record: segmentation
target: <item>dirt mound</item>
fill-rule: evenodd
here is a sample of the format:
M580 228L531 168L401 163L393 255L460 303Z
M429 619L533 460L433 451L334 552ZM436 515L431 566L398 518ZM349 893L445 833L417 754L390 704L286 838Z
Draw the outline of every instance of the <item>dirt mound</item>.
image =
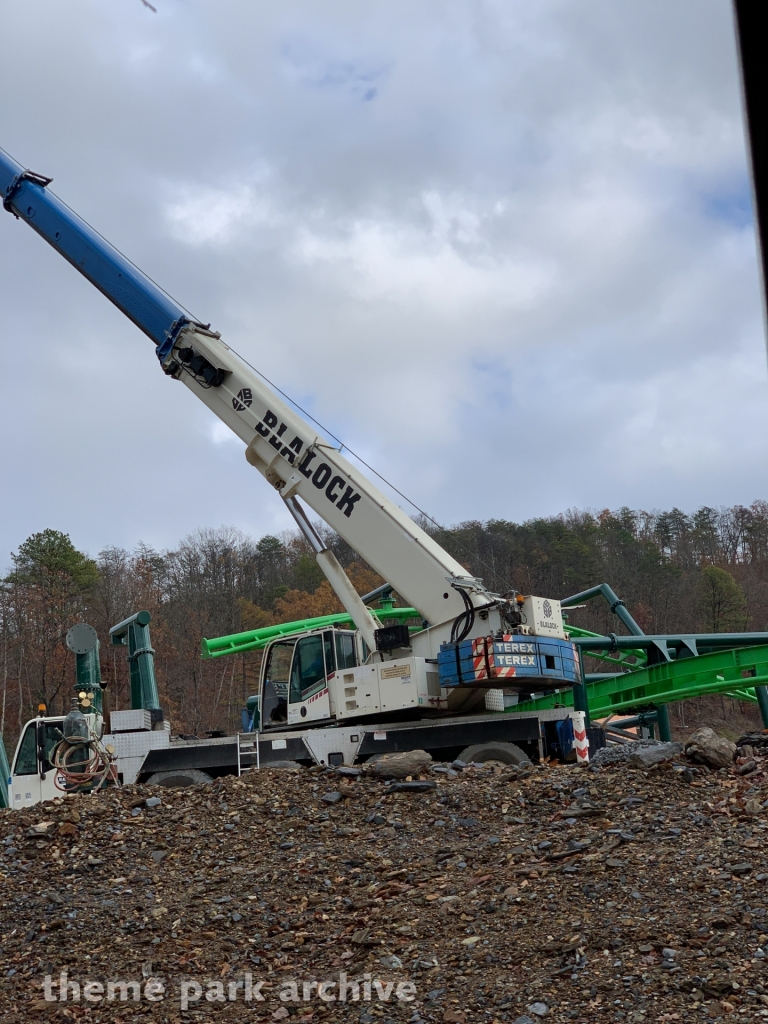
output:
M718 773L677 760L646 769L620 765L589 769L540 766L494 768L426 766L420 779L388 783L359 769L255 772L182 791L135 786L94 797L68 798L24 812L0 812L0 871L4 875L0 931L0 1020L215 1022L219 1021L423 1021L659 1021L744 1014L768 1016L768 996L762 987L768 943L768 879L766 763L755 748L747 776L744 759Z

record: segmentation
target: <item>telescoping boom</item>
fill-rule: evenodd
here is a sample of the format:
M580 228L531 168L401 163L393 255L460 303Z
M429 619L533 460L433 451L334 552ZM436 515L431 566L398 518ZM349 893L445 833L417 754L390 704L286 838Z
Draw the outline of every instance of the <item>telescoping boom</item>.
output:
M458 580L474 604L486 604L464 568L348 462L335 447L274 393L209 327L191 319L183 309L118 252L49 190L51 179L28 171L0 150L0 191L5 209L27 223L107 297L153 341L163 371L182 382L243 440L247 459L286 500L299 497L432 624L454 619L465 611L465 600L449 583Z
M163 372L182 382L244 442L246 458L278 492L315 552L318 561L359 632L368 652L378 652L381 661L398 657L397 651L439 664L439 677L450 687L473 684L514 675L526 668L539 675L539 651L488 647L490 637L507 646L515 632L566 642L558 601L493 594L406 515L286 402L209 327L193 318L50 191L51 179L25 169L0 149L0 194L5 210L25 221L123 312L153 341ZM363 604L337 560L311 525L300 498L376 570L423 619L426 627L412 635L404 626L383 628L373 612ZM570 675L558 649L552 657L558 678ZM574 658L570 646L563 656L570 665Z

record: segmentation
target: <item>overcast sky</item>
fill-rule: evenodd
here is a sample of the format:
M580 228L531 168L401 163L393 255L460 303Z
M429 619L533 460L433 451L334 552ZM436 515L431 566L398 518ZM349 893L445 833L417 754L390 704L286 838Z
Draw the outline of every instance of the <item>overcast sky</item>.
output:
M768 382L730 0L229 0L154 0L156 15L138 0L0 0L0 145L20 162L55 179L52 189L165 288L429 513L445 523L496 517L518 521L575 507L694 508L768 498ZM292 526L280 500L244 459L242 447L186 389L161 374L151 343L25 225L0 214L0 305L4 335L0 398L0 569L28 534L52 526L93 555L106 544L171 546L197 526L235 525L256 536Z

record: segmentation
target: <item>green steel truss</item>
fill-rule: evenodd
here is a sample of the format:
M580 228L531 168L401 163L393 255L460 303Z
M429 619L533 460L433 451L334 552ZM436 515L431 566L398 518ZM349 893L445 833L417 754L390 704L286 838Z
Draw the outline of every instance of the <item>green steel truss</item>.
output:
M753 687L768 685L768 644L716 652L656 665L585 684L590 716L597 719L638 707L664 704L712 693L723 693L740 699L757 700ZM508 711L525 711L574 706L573 690L549 693L514 706Z
M2 736L0 736L0 773L2 773L0 780L0 809L9 807L10 768Z
M633 670L645 667L647 660L646 650L640 649L633 649L610 651L610 638L606 637L606 651L590 651L589 656L607 663L622 671ZM572 639L589 638L601 638L602 634L595 633L566 623L566 631Z

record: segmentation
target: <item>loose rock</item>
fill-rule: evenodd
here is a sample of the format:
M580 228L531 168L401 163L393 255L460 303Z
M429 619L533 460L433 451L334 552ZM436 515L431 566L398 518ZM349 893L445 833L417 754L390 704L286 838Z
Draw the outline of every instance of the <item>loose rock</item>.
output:
M416 776L429 765L432 759L430 754L422 750L416 750L389 754L384 755L374 763L374 772L378 777L386 779L404 779L410 776Z
M728 767L733 763L736 753L736 745L725 738L718 736L710 727L703 727L696 730L685 743L684 748L685 755L694 761L716 768Z
M661 742L652 746L646 745L633 749L629 758L629 763L634 766L647 767L671 760L680 754L683 748L682 742Z
M682 750L677 744L667 744L659 741L646 739L628 743L621 743L611 744L596 751L591 758L591 766L606 766L612 764L634 764L638 766L644 766L645 751L650 752L651 763L658 763L652 759L656 756L653 752L659 750L664 752L659 761L669 760ZM670 745L678 749L674 752L669 752Z

